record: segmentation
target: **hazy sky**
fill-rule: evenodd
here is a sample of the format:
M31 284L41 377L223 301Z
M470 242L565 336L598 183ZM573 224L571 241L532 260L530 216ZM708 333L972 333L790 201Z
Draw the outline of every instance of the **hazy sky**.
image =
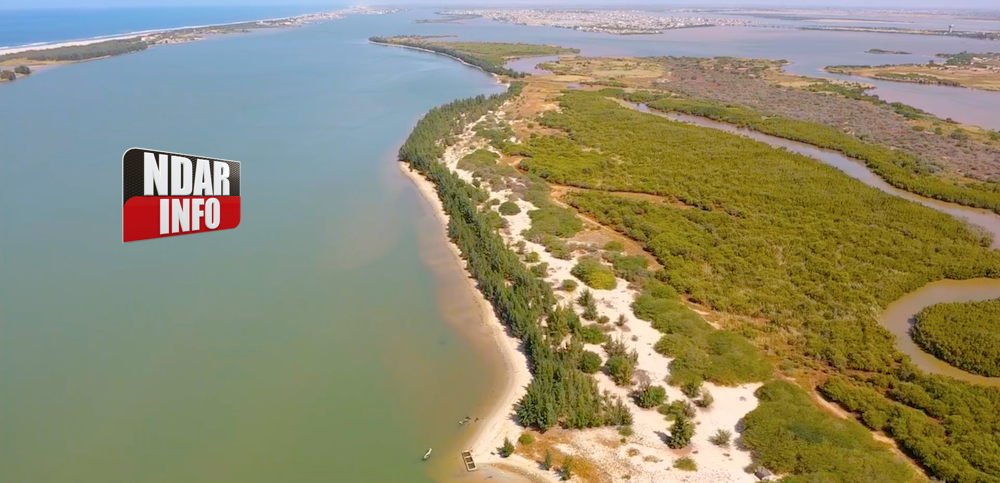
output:
M515 0L371 0L364 2L344 2L333 0L293 0L289 2L274 0L0 0L0 9L9 8L97 7L144 6L189 6L210 5L214 6L267 5L279 4L328 6L333 8L347 4L390 5L471 6L595 6L616 7L625 5L636 6L783 6L887 7L926 8L981 8L1000 9L1000 0L713 0L702 2L694 0L681 1L661 0L628 0L624 2L612 0Z

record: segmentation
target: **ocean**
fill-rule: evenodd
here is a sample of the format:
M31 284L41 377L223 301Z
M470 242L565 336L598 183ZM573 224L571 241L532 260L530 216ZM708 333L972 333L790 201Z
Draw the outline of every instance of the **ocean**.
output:
M0 48L42 43L47 43L103 37L142 31L227 23L292 16L341 8L334 5L322 6L261 6L169 7L122 8L34 9L0 9Z

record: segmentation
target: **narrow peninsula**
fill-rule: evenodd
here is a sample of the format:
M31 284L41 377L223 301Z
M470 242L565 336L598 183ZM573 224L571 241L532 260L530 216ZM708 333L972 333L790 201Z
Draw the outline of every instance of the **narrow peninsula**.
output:
M376 38L380 42L444 53L499 76L510 85L505 94L461 100L433 109L420 121L400 151L401 165L420 184L431 187L452 241L510 339L504 346L532 377L478 433L469 450L477 463L549 481L754 481L768 475L839 482L867 481L875 473L884 482L918 482L928 477L970 483L1000 479L1000 389L922 372L912 365L876 316L880 308L933 280L1000 276L1000 257L991 235L965 221L864 183L819 160L701 120L836 151L903 191L1000 212L996 184L971 166L998 168L995 141L987 131L951 124L909 106L881 101L858 85L787 75L779 62L729 58L582 58L566 52L541 75L507 74L501 62L522 55L524 44L479 44L435 39L433 48Z

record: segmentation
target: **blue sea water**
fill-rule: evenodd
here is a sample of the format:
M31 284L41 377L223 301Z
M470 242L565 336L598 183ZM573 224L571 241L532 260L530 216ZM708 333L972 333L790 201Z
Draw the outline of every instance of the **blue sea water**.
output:
M0 10L0 47L5 47L83 39L129 33L140 31L226 23L284 17L341 8L333 5L313 6L245 6L187 7L129 7L107 8Z

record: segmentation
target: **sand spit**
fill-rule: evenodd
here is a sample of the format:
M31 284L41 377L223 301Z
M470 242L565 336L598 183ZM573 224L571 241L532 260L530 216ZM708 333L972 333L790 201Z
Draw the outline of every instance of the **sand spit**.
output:
M715 402L709 409L697 409L695 435L690 445L682 450L670 450L664 442L671 423L655 410L638 408L627 396L629 389L616 386L608 376L599 373L595 377L600 389L625 399L634 415L633 434L623 439L615 427L562 432L563 437L554 447L558 452L585 460L595 467L603 479L627 479L634 482L752 482L758 480L746 470L753 464L749 452L732 447L719 447L709 443L708 438L720 428L735 434L738 421L758 405L753 393L761 384L726 387L705 384L704 388L714 396ZM503 395L468 445L478 465L509 471L547 481L559 481L557 472L541 470L538 461L517 454L505 459L496 454L505 437L515 441L525 430L514 423L514 406L524 393L531 377L525 356L518 350L518 341L508 335L487 302L477 290L476 294L483 306L483 320L494 327L493 332L510 370ZM592 290L601 314L616 320L621 314L628 321L621 328L610 323L609 337L621 339L638 352L637 379L665 386L670 400L686 399L680 390L663 383L669 374L669 359L657 353L652 348L662 335L648 323L635 317L630 306L639 293L624 280L619 279L615 290ZM489 198L516 203L521 209L519 214L504 217L509 225L500 233L509 245L524 243L526 252L536 252L549 269L545 279L556 288L563 280L575 278L569 273L579 257L587 254L586 250L576 250L573 260L561 260L544 251L544 247L526 240L522 233L532 224L528 212L536 208L509 190L489 190ZM472 182L472 173L458 168L459 160L477 149L492 149L484 140L476 138L473 128L486 116L467 126L455 144L446 149L442 162L465 181ZM448 222L433 184L401 163L402 168L434 206L444 227ZM673 468L674 461L685 456L694 460L699 469L693 473ZM555 290L560 303L581 310L572 302L584 288L579 288L571 293ZM607 357L602 347L589 344L586 349ZM457 247L452 245L453 253L461 260ZM504 112L497 112L495 116L502 121Z

